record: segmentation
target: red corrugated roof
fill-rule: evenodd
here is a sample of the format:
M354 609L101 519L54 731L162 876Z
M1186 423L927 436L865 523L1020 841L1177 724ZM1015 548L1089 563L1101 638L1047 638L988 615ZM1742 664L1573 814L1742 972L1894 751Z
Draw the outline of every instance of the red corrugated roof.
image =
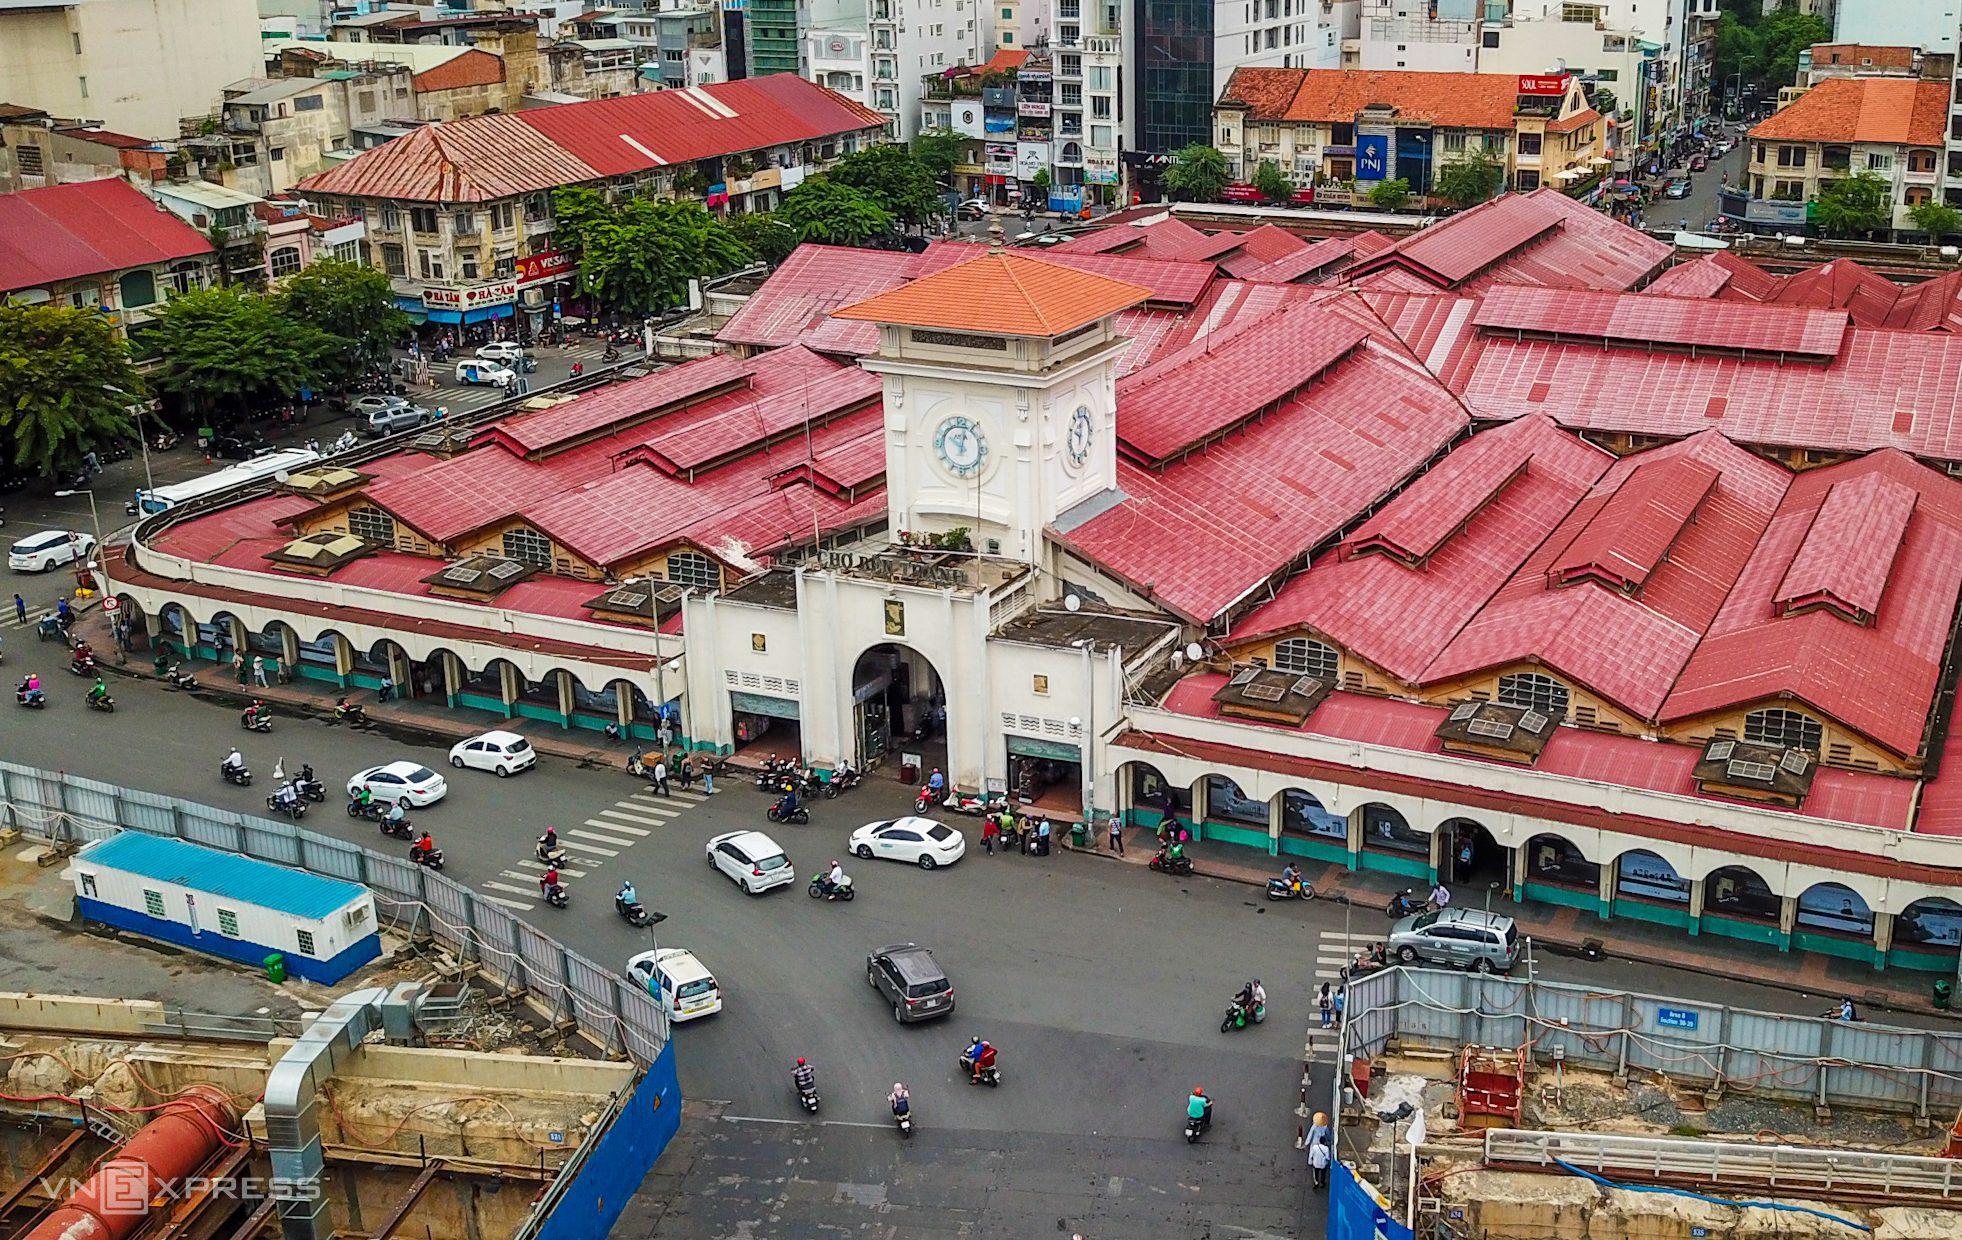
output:
M687 424L652 434L641 446L624 455L622 460L651 462L671 473L688 473L709 467L759 444L771 442L808 424L819 427L846 412L861 408L881 397L882 383L878 376L852 365L818 373L799 386L782 385L707 419L690 419Z
M1873 472L1832 484L1772 600L1780 612L1787 612L1816 604L1830 606L1859 621L1875 614L1919 495L1912 487Z
M1706 256L1682 263L1670 268L1641 290L1642 294L1700 298L1714 297L1730 283L1733 275L1729 268L1710 260L1714 256Z
M488 435L506 442L518 454L545 453L628 421L642 419L659 410L698 398L706 393L736 384L745 386L756 367L752 361L718 353L688 364L665 369L638 379L612 384L578 396L552 408L505 419L492 426Z
M1122 253L1130 257L1143 257L1179 261L1190 259L1195 250L1203 250L1214 243L1210 235L1173 216L1167 215L1145 224L1114 224L1077 236L1048 249L1046 253Z
M1558 585L1594 580L1637 594L1690 524L1697 511L1716 486L1720 471L1708 463L1677 454L1644 461L1616 486L1553 559L1549 571Z
M1371 288L1434 291L1439 285L1476 293L1497 284L1614 290L1630 289L1659 272L1674 254L1673 247L1549 188L1525 194L1511 194L1449 217L1387 247L1378 248L1343 276ZM1540 227L1550 216L1558 227Z
M1257 281L1281 283L1291 282L1314 273L1326 274L1351 258L1356 249L1356 239L1351 237L1333 237L1320 240L1297 251L1255 268L1232 272L1236 277Z
M564 104L512 114L483 115L425 126L299 183L302 192L416 201L479 202L641 172L663 166L817 140L884 126L883 116L792 73L702 86Z
M212 253L212 246L202 234L122 180L113 178L25 190L0 196L0 291L14 291Z
M1745 305L1740 303L1580 290L1497 286L1486 291L1474 320L1477 326L1510 331L1594 337L1608 341L1649 345L1682 345L1828 358L1839 352L1848 324L1845 311Z

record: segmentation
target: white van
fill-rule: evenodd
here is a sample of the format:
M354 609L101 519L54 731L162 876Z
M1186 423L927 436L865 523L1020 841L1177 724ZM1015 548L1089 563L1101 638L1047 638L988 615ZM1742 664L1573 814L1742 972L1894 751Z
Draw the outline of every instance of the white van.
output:
M644 986L662 1006L671 1020L678 1023L720 1012L722 1004L719 987L714 977L691 952L684 948L666 947L638 954L628 961L627 976Z
M455 381L464 384L477 384L503 386L514 378L514 372L507 366L495 361L480 359L465 359L457 363L455 369Z

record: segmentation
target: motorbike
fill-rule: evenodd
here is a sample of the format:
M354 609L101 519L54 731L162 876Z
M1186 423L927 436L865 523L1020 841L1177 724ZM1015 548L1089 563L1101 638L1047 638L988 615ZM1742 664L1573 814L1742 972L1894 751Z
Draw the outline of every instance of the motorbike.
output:
M563 846L557 845L548 848L542 837L536 843L534 852L537 859L541 862L554 868L558 868L566 864L567 856Z
M1278 877L1272 877L1267 880L1266 898L1271 901L1298 899L1306 901L1315 899L1316 894L1311 886L1304 882L1293 885L1288 884Z
M1250 1024L1257 1024L1263 1022L1266 1014L1265 1004L1257 1005L1250 1010L1244 1006L1236 999L1227 1009L1221 1023L1220 1032L1227 1032L1245 1028Z
M1149 869L1175 876L1187 876L1193 874L1193 865L1189 857L1170 855L1167 850L1161 848L1148 862Z
M1385 907L1385 914L1393 920L1423 912L1426 907L1426 902L1415 898L1411 889L1405 888L1391 897Z
M164 679L168 687L173 690L192 690L199 687L194 675L183 671L178 667L173 667L165 673Z
M823 795L828 798L835 798L843 792L857 787L863 778L858 771L852 770L842 773L834 772L831 778L823 783Z
M68 669L72 674L83 677L92 677L97 674L97 666L93 655L82 655L72 658Z
M385 836L400 839L410 839L414 835L410 821L405 817L396 822L383 817L376 820L380 832Z
M569 894L566 887L562 884L553 884L550 888L543 891L542 897L547 904L553 907L562 909L569 907Z
M364 708L359 704L349 704L344 706L336 705L336 721L347 723L351 725L361 725L367 722Z
M970 1084L984 1084L994 1088L1000 1085L1000 1072L998 1064L983 1067L977 1076L974 1072L972 1061L964 1053L957 1061L957 1069L967 1076Z
M808 809L802 803L786 812L784 808L784 802L780 801L766 809L766 817L773 822L804 825L809 823L810 817Z
M252 781L252 775L249 769L243 766L233 767L221 763L220 773L222 778L228 783L237 786L249 786Z
M100 697L85 696L85 701L89 708L107 713L113 713L115 709L115 702L114 697L106 694Z
M1377 949L1362 954L1352 963L1342 966L1339 970L1339 976L1344 981L1357 977L1366 976L1387 967L1388 962L1379 945Z
M944 807L964 815L977 816L999 812L1008 807L1005 793L974 794L956 791L950 794L943 803Z
M276 794L266 798L267 811L283 814L297 821L303 817L306 811L306 804L302 799L289 802L282 801Z
M1188 1143L1196 1143L1199 1138L1210 1126L1212 1106L1209 1100L1201 1117L1196 1119L1188 1116L1185 1122L1184 1134Z
M640 927L650 925L665 919L665 915L653 913L637 900L630 903L616 895L615 903L616 911L630 926Z
M814 1084L806 1085L794 1082L799 1096L799 1102L805 1111L814 1114L819 1110L820 1100Z
M240 727L245 730L268 733L272 730L272 715L270 710L256 710L249 708L239 716Z
M905 1112L895 1111L893 1117L898 1131L903 1138L910 1139L913 1132L913 1113L909 1104L908 1108Z
M848 902L855 898L852 880L849 875L843 877L834 890L822 874L812 877L808 887L808 895L814 899L823 898Z
M17 705L25 707L38 709L46 707L46 700L45 691L37 689L30 691L26 686L25 681L17 685L16 692Z
M438 872L444 868L444 854L440 848L421 849L412 845L407 856L413 863Z
M603 352L601 359L603 363L610 363L618 361L621 356L620 350L616 347L609 345Z

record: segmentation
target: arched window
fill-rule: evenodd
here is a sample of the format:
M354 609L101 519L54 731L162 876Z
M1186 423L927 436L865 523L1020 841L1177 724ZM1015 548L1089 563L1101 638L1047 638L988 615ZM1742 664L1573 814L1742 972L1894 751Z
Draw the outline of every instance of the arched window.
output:
M348 512L349 533L370 542L386 546L394 544L395 538L395 523L389 515L375 507L357 507Z
M677 584L707 589L720 588L720 571L713 561L706 556L694 551L680 550L668 555L666 574L668 580Z
M1062 148L1061 157L1063 161L1071 163L1081 162L1082 157L1080 144L1073 142L1065 142Z
M1534 710L1557 719L1564 719L1568 713L1569 701L1569 688L1554 678L1538 673L1518 673L1500 677L1498 689L1498 701L1504 705Z
M1315 676L1332 681L1337 677L1339 655L1335 648L1323 643L1303 638L1290 638L1277 643L1274 649L1273 666L1278 670Z
M269 259L270 273L273 278L279 279L296 273L302 268L299 247L289 246L270 251Z
M1819 721L1803 713L1781 708L1770 708L1749 713L1745 718L1744 739L1750 742L1806 750L1817 756L1821 751L1823 730Z
M155 278L150 271L138 269L128 272L120 278L119 287L121 304L125 309L149 306L158 301Z
M543 568L550 568L553 555L551 542L536 531L526 527L517 527L504 532L502 536L502 551L506 557Z

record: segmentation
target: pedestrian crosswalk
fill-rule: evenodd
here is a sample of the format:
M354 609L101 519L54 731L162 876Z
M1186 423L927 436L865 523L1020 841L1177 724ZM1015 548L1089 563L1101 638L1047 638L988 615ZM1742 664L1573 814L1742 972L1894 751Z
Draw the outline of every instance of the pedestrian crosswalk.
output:
M660 828L669 825L708 799L704 793L673 787L670 796L663 796L649 788L614 803L573 827L559 827L559 842L567 857L567 864L558 869L562 880L581 880L603 865L622 857L633 846L655 838ZM538 884L547 866L529 857L491 879L478 883L483 900L514 911L528 911L541 901Z
M1323 983L1329 984L1332 992L1342 989L1344 968L1354 963L1357 954L1380 939L1380 935L1370 933L1324 930L1318 935L1312 989L1317 1000ZM1339 1045L1338 1029L1332 1027L1323 1029L1318 1009L1309 1030L1307 1050L1310 1054L1333 1053Z

